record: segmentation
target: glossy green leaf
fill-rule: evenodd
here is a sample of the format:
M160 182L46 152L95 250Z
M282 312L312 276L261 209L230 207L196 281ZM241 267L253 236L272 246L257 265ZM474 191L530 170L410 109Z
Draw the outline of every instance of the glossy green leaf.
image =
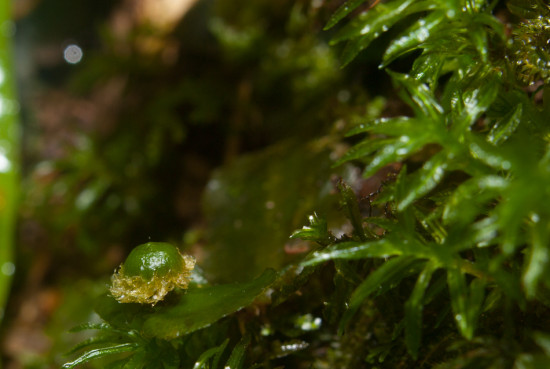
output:
M359 6L367 0L350 0L342 4L331 17L325 27L325 31L331 28L335 25L342 19L349 14Z
M438 267L438 265L430 261L419 275L414 288L410 296L405 305L405 344L410 355L415 359L417 358L418 350L421 345L422 323L423 299L426 291L430 283L432 275Z
M71 362L64 364L62 368L73 368L79 365L87 362L91 360L111 355L130 351L134 351L139 346L135 343L127 343L118 345L95 349L87 352L75 360Z
M478 76L480 80L476 82L479 85L474 88L469 88L465 91L455 90L454 103L452 107L454 111L453 118L452 132L457 135L461 135L470 130L470 128L479 118L485 112L486 112L497 96L501 87L499 77L495 74L489 71Z
M362 39L371 41L378 37L380 33L388 30L393 24L404 16L402 12L414 2L413 0L394 0L387 3L380 3L366 12L360 14L345 26L336 34L332 40L333 43L358 37ZM369 45L367 43L365 47Z
M116 336L112 334L102 335L91 337L79 343L69 350L65 355L68 356L82 350L100 346L106 346L111 345L115 343L127 343L127 337L121 336Z
M366 168L364 174L365 178L375 174L380 169L386 165L394 162L398 162L421 149L430 139L430 134L426 132L419 136L415 136L413 141L409 136L402 136L397 139L394 139L392 144L388 144L377 152Z
M362 123L355 126L349 131L347 132L346 136L352 136L357 134L371 131L372 132L384 133L392 135L397 135L401 134L403 129L409 129L413 127L418 124L417 120L413 118L409 117L397 117L393 118L382 118L367 122L368 123ZM379 141L378 138L373 144ZM387 142L382 140L385 144Z
M418 48L431 37L431 33L439 27L441 23L447 19L445 14L441 12L434 12L427 17L421 18L400 35L393 40L388 47L383 57L381 67L385 67L397 58Z
M392 139L386 139L381 138L374 140L365 140L350 148L333 166L339 166L346 162L358 159L364 159L377 150L394 141L393 137Z
M333 39L332 43L349 40L343 52L342 59L342 64L345 66L355 58L360 52L368 47L372 41L379 37L381 33L385 32L397 22L409 14L405 10L415 1L411 0L395 0L388 3L380 3L365 13L361 14L338 32Z
M448 161L446 153L440 152L427 161L420 170L413 175L412 180L408 183L406 192L403 198L398 199L398 210L402 210L409 206L418 198L426 194L434 188L443 178L447 169Z
M326 219L320 217L315 213L309 216L309 226L305 226L300 229L293 232L290 238L295 239L295 238L317 242L319 244L325 246L335 241L335 238L330 231L328 231Z
M423 115L433 120L433 124L438 124L442 117L443 109L437 101L433 93L427 85L416 80L405 74L392 72L388 72L392 77L393 81L399 86L402 86L407 92L407 94L401 94L403 98L410 102L411 107L416 110L417 115Z
M518 104L515 108L510 111L506 116L496 122L491 129L487 137L487 141L492 143L498 145L507 140L514 132L520 124L523 113L523 108L522 104Z
M252 303L277 277L277 273L272 270L266 270L262 275L253 281L240 283L211 286L202 288L191 288L179 298L177 302L173 305L158 306L153 314L149 314L144 317L142 332L146 335L166 339L170 339L184 335L205 327L234 312Z
M429 85L433 92L438 85L439 78L440 78L445 61L439 54L425 53L418 57L414 62L410 74L413 78Z
M393 242L387 237L380 240L363 243L355 242L344 242L333 245L327 248L313 253L301 263L303 266L314 265L325 262L329 260L342 259L360 259L373 257L376 258L383 258L403 254L405 250L412 252L413 246L398 240Z

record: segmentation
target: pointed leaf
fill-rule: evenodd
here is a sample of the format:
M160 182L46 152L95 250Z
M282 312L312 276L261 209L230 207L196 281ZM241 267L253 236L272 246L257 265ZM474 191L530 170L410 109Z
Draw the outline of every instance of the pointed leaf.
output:
M331 42L337 42L350 39L359 38L366 40L364 47L367 47L370 42L379 36L381 32L385 32L396 22L406 16L404 12L415 0L394 0L388 3L379 3L373 8L359 15L355 18L338 32Z
M432 157L429 161L426 162L420 170L416 172L407 187L407 191L403 199L398 199L398 210L401 211L410 205L418 198L426 194L430 191L443 179L448 163L447 153L441 152Z
M425 84L418 81L405 74L393 72L388 72L392 78L394 82L400 86L404 87L408 94L402 94L403 98L411 102L411 107L415 108L415 106L419 108L418 113L418 115L424 115L432 119L435 125L442 120L443 109L438 103L432 91Z
M447 280L451 299L451 303L456 323L461 334L467 339L472 339L475 331L477 321L481 310L485 292L485 282L479 279L475 279L471 282L469 287L467 286L464 274L458 269L447 269Z
M207 369L211 368L213 369L217 369L217 365L215 364L210 367L207 364L208 361L213 358L219 360L219 358L223 353L230 339L226 339L220 346L214 347L209 349L202 353L195 363L192 369Z
M469 179L461 184L448 199L443 212L443 219L446 223L459 222L462 224L468 224L476 218L482 211L482 206L489 201L496 197L506 189L509 184L507 180L499 176L492 175Z
M360 5L367 0L349 0L339 7L333 15L332 15L324 29L327 30L331 28L335 25L342 19L349 14L354 10Z
M409 354L416 360L419 347L421 343L422 319L422 313L424 301L423 300L425 292L429 285L432 275L438 267L434 262L429 262L424 269L419 275L414 288L410 296L405 305L405 342Z
M312 241L316 242L321 245L326 246L334 242L335 238L330 231L328 231L326 219L320 217L315 213L309 216L310 226L304 226L302 229L294 231L290 237L292 239L299 239Z
M365 140L350 148L333 166L336 167L341 165L346 162L353 160L361 159L365 159L374 152L384 146L394 141L394 138L387 139Z
M364 175L366 177L373 175L380 169L386 165L391 163L398 162L421 149L433 136L427 131L426 131L413 137L405 136L405 135L393 140L394 142L390 144L386 144L382 149L377 152L365 170Z
M528 255L526 259L526 265L523 272L522 280L526 296L531 299L535 297L537 290L538 284L545 271L548 270L550 254L549 253L548 241L550 234L550 230L546 222L542 221L538 221L530 227L531 244L528 250Z
M124 352L133 351L139 346L135 343L127 343L123 344L107 347L95 349L87 352L75 360L71 362L67 363L62 366L64 368L73 368L79 365L87 362L91 360L107 356Z
M246 334L237 345L236 345L224 367L224 369L242 369L244 362L244 358L246 350L250 343L251 339L250 334Z
M522 104L518 104L515 108L510 111L506 116L496 122L491 129L487 137L487 141L492 143L498 145L507 140L514 132L520 123L522 118L523 110Z
M363 243L353 242L345 242L336 244L319 251L314 252L312 255L302 262L303 266L314 265L325 262L329 260L344 259L382 258L398 255L413 253L416 248L415 246L420 246L415 243L411 243L401 240L392 240L390 236L376 241ZM419 254L422 252L418 250Z
M447 19L444 13L440 12L435 12L426 17L421 18L404 32L393 40L388 47L383 57L381 67L383 68L399 57L420 47L424 42L428 40L432 33L441 23Z

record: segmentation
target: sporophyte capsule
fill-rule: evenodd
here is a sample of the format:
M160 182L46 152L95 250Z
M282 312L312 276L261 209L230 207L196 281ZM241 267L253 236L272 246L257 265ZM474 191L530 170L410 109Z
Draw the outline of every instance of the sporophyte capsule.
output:
M160 242L150 242L140 245L133 249L124 262L112 276L110 291L113 297L121 303L138 303L154 305L163 299L171 291L176 287L186 289L190 280L192 271L195 265L195 259L191 256L183 254L174 246L168 243Z

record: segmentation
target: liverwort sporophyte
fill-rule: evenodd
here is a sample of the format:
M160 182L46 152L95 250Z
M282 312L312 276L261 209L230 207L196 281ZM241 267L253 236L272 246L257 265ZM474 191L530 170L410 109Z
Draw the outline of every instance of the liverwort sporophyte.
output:
M164 299L166 295L176 287L183 289L187 288L193 268L195 264L195 260L192 256L181 254L177 248L169 243L157 242L148 242L133 249L124 262L111 278L112 285L110 289L111 294L121 303L130 303L155 304Z

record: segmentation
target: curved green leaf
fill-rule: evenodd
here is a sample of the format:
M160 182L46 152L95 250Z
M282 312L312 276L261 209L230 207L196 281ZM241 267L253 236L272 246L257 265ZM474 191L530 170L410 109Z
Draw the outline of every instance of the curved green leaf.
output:
M448 164L448 158L446 152L440 152L427 161L419 171L414 174L411 181L407 184L405 193L403 198L398 200L398 210L402 211L420 197L426 194L434 188L444 177Z
M405 343L409 352L414 359L416 359L421 342L422 320L423 301L426 290L428 288L432 275L438 267L438 265L430 261L419 275L414 288L410 296L405 305Z
M70 369L87 362L91 360L111 355L130 351L134 351L139 345L135 343L126 343L123 344L102 348L95 349L87 352L75 360L71 362L64 364L62 368L66 368Z
M144 320L142 330L145 335L165 339L170 339L184 335L205 327L234 312L252 303L269 285L275 281L277 274L274 270L266 270L262 275L253 281L241 283L219 285L202 288L191 288L181 296L175 305L158 306L153 314L146 315Z
M367 0L349 0L339 7L333 15L332 15L324 29L327 30L331 28L335 25L342 19L349 14L354 10L360 5Z
M422 18L417 21L403 33L392 41L388 47L383 57L381 67L384 68L397 58L416 49L430 38L432 33L441 23L447 19L446 16L443 12L435 12L424 18Z

